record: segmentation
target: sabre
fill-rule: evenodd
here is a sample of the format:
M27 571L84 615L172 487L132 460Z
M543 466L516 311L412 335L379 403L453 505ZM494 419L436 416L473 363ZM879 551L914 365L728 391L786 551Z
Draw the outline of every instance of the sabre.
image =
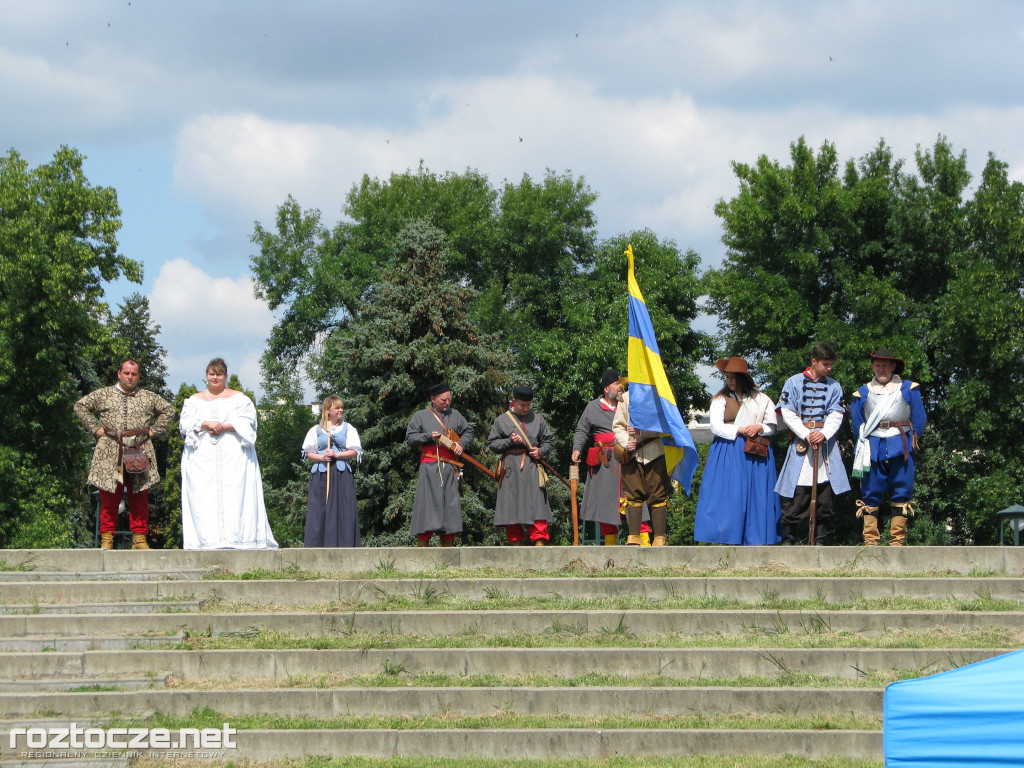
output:
M818 482L818 463L819 447L816 443L811 446L813 463L812 474L811 497L809 508L809 517L810 527L808 541L809 545L815 545L816 513Z

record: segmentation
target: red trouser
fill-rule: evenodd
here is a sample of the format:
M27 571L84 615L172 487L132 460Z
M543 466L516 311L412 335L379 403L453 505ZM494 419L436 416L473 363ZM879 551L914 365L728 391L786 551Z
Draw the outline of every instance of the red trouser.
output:
M542 540L549 541L550 537L548 530L548 521L544 520L537 520L530 526L529 539L532 541ZM519 524L505 525L507 540L511 543L524 541L527 535L526 526Z
M129 511L130 529L133 534L145 534L149 532L148 520L149 516L148 497L148 489L134 493L130 482L127 491L127 503ZM100 533L115 533L120 502L125 489L119 483L113 493L100 489Z

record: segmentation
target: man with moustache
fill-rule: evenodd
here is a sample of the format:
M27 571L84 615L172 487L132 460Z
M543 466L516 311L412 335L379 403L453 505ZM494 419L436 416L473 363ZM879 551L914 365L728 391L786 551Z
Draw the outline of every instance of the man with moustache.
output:
M616 545L624 508L621 492L621 466L614 456L615 437L611 425L622 390L619 374L613 368L604 372L601 383L601 396L589 402L582 413L575 430L571 460L577 464L585 460L585 483L580 515L581 520L597 522L605 545ZM650 545L650 527L648 522L642 522L640 535L643 545Z
M93 454L88 479L100 492L100 549L113 549L118 512L122 497L126 494L133 542L132 549L148 549L149 516L148 489L160 480L152 438L165 434L174 414L173 406L155 393L139 388L141 366L133 359L123 361L117 372L117 382L114 386L101 388L80 399L73 408L83 428L98 438ZM146 430L123 438L124 445L143 448L148 458L146 470L136 475L126 472L121 461L122 432Z
M890 546L902 546L906 536L907 517L914 513L912 500L915 476L915 454L918 447L918 438L927 422L918 383L900 379L905 367L904 360L896 357L886 348L881 348L870 354L874 378L858 389L851 400L851 416L854 435L857 440L854 461L853 475L860 478L862 498L857 501L857 516L863 518L863 537L866 547L879 544L879 510L886 493L890 498Z
M450 547L463 529L460 489L462 463L457 460L465 450L471 449L474 437L474 431L462 414L450 407L452 397L450 386L442 382L428 388L429 406L413 414L407 427L406 443L420 454L417 484L411 520L411 532L417 537L417 547L428 547L435 532L442 547ZM442 445L439 439L451 429L459 438L451 450Z
M510 408L496 418L488 436L488 446L492 452L501 455L498 470L500 484L497 497L494 522L496 526L504 526L509 545L521 546L527 538L536 546L545 546L550 539L548 525L550 510L547 494L547 474L540 462L553 448L553 436L544 417L532 410L534 391L529 386L514 387Z

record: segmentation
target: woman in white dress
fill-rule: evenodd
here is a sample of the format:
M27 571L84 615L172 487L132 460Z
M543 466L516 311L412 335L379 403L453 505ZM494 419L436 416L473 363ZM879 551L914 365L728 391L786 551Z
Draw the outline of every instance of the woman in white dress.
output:
M266 513L261 476L255 449L257 422L255 405L244 393L226 388L227 367L222 358L216 358L207 365L207 389L189 398L182 407L180 429L185 442L181 465L182 475L182 524L185 549L276 549L278 545L273 536Z

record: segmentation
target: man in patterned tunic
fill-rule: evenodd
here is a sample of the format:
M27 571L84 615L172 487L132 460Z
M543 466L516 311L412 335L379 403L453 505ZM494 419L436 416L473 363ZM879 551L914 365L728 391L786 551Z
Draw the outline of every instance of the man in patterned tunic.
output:
M835 496L850 490L849 480L840 453L836 436L845 415L842 389L838 382L828 376L836 359L836 352L830 345L819 343L812 349L810 366L803 372L788 379L782 390L777 409L794 438L790 445L775 487L782 500L783 544L793 544L796 539L796 525L808 520L812 491L814 456L818 459L817 480L815 544L823 544L833 516Z
M915 475L915 452L926 421L926 417L918 384L901 378L905 365L903 360L894 356L888 349L880 348L870 355L874 378L855 392L851 405L851 417L856 446L853 474L861 479L861 498L857 503L857 516L863 518L863 538L866 546L878 545L879 539L879 508L887 492L890 496L891 517L889 545L902 546L905 538L907 517L914 512L912 500Z
M441 546L450 547L463 529L460 489L462 463L457 460L465 450L471 450L475 432L460 412L451 408L451 391L448 383L438 383L428 388L429 406L414 413L407 427L406 443L420 454L417 484L411 520L411 532L417 537L417 547L427 547L436 531ZM450 429L460 438L451 450L440 444L440 438Z
M101 549L112 549L121 498L126 494L133 542L132 549L148 549L149 516L148 491L159 480L152 438L165 434L174 414L173 406L155 393L139 388L140 365L130 358L122 363L117 373L118 382L113 386L99 389L80 399L74 407L75 414L84 428L98 438L93 454L88 480L100 493L100 523ZM120 432L145 429L146 433L124 438L124 445L143 448L148 457L147 470L138 474L128 474L118 462Z
M514 388L510 409L496 418L488 436L488 446L491 451L502 456L499 466L500 485L497 496L494 522L496 526L504 526L509 545L521 546L527 538L536 546L545 546L550 539L548 525L550 510L547 494L547 474L540 462L553 448L553 436L544 417L532 410L533 390L527 386L518 386Z

